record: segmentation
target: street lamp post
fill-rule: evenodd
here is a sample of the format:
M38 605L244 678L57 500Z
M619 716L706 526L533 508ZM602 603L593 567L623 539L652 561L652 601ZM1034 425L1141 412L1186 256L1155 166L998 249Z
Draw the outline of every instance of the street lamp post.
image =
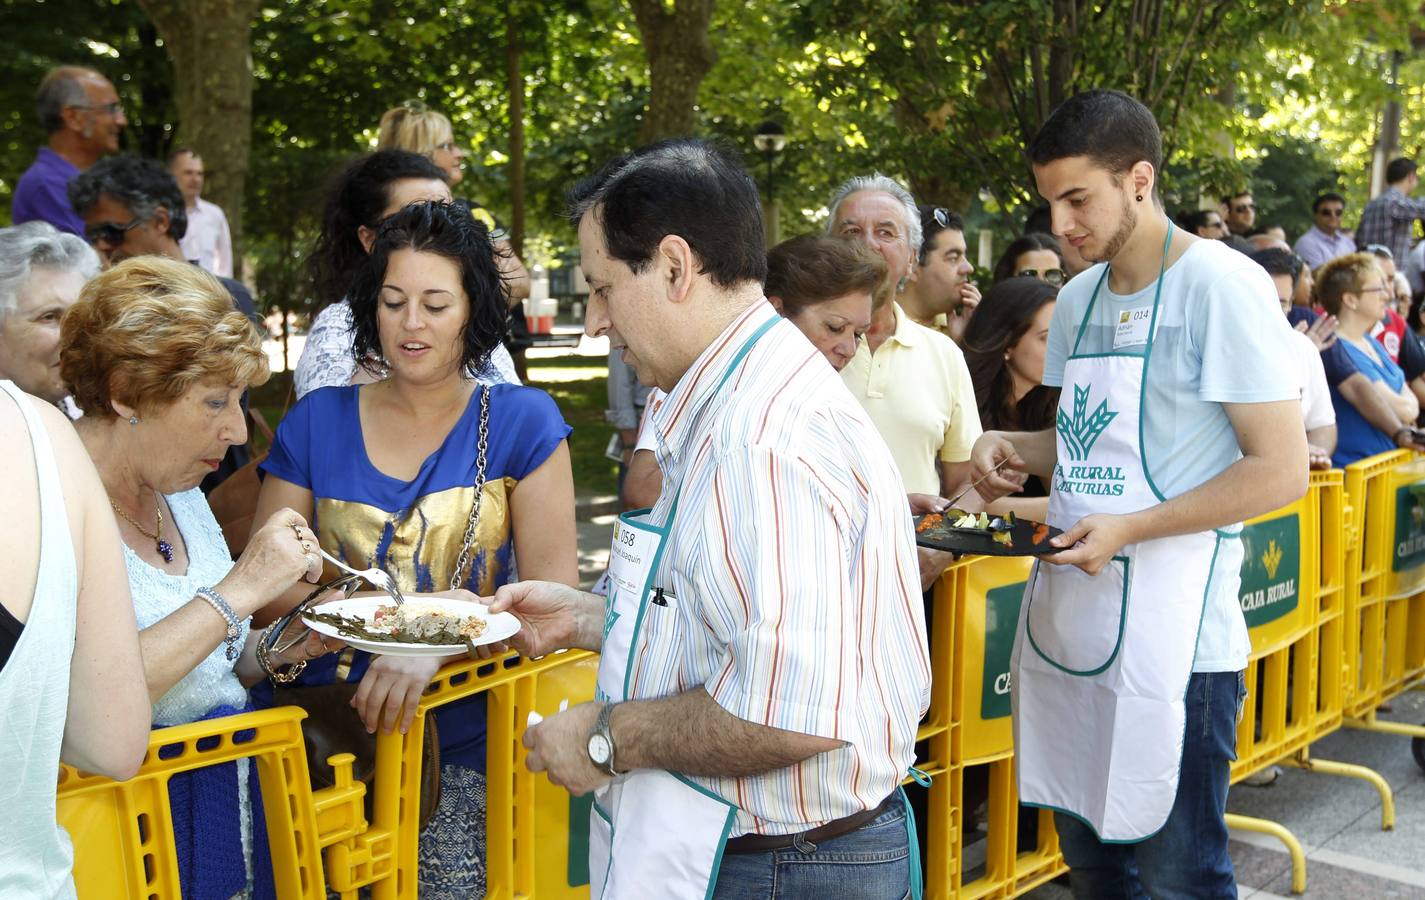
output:
M777 243L779 228L779 211L775 197L774 186L774 159L785 147L787 138L782 126L775 122L768 120L759 125L753 139L754 145L764 156L766 163L766 175L765 190L767 201L764 208L764 228L767 246L771 247Z

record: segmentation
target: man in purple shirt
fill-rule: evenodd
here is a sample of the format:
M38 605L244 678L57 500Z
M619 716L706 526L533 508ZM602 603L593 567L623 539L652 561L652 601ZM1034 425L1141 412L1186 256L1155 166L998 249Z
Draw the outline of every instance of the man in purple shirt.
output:
M85 222L72 210L66 189L71 180L102 157L118 150L120 133L127 124L115 87L95 70L65 65L50 71L42 81L37 94L37 110L40 121L48 133L48 144L39 149L35 163L20 176L13 197L11 214L14 225L34 220L46 221L60 230L83 236Z
M1294 247L1295 252L1313 269L1336 257L1356 252L1356 242L1341 229L1345 200L1339 193L1327 192L1317 197L1313 203L1313 227L1299 238Z

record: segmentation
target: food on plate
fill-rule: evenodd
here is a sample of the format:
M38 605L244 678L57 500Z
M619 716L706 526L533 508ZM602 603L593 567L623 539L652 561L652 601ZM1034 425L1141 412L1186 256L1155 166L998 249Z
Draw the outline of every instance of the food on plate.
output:
M334 612L309 611L303 617L331 625L347 636L370 641L400 643L462 646L469 639L478 639L484 632L488 624L480 615L454 613L447 605L425 601L407 600L403 605L388 604L377 607L371 619Z
M916 528L916 533L922 533L940 525L944 519L943 513L932 513L924 516Z
M1049 525L1041 523L1035 529L1032 536L1032 543L1037 544L1041 543L1048 537Z

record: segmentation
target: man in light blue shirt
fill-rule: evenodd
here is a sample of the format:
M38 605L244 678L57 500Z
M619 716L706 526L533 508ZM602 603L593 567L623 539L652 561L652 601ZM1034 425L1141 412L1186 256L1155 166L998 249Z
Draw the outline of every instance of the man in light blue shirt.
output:
M1353 238L1341 230L1345 200L1339 193L1328 192L1320 195L1315 199L1312 206L1314 223L1311 229L1301 236L1294 246L1294 250L1313 270L1334 258L1355 252L1357 248Z

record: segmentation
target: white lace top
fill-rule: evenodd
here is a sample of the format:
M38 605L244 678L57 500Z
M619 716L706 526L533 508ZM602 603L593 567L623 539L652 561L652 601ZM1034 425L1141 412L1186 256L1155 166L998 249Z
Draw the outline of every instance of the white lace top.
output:
M196 488L166 497L174 521L164 527L177 527L187 548L189 564L185 575L171 575L147 563L125 545L125 559L139 629L148 628L192 600L199 587L212 587L225 577L233 564L221 530L200 490ZM246 701L246 692L233 671L233 663L225 657L226 644L220 643L204 660L154 704L154 726L165 726L192 722L218 706L228 705L241 709ZM251 620L244 620L237 646L242 647L247 639Z
M294 390L297 400L319 387L349 385L356 368L356 361L352 353L353 331L351 307L346 301L327 306L314 318L294 375ZM484 372L476 373L475 380L481 384L521 383L514 369L513 361L504 345L498 345L491 354L489 365Z

